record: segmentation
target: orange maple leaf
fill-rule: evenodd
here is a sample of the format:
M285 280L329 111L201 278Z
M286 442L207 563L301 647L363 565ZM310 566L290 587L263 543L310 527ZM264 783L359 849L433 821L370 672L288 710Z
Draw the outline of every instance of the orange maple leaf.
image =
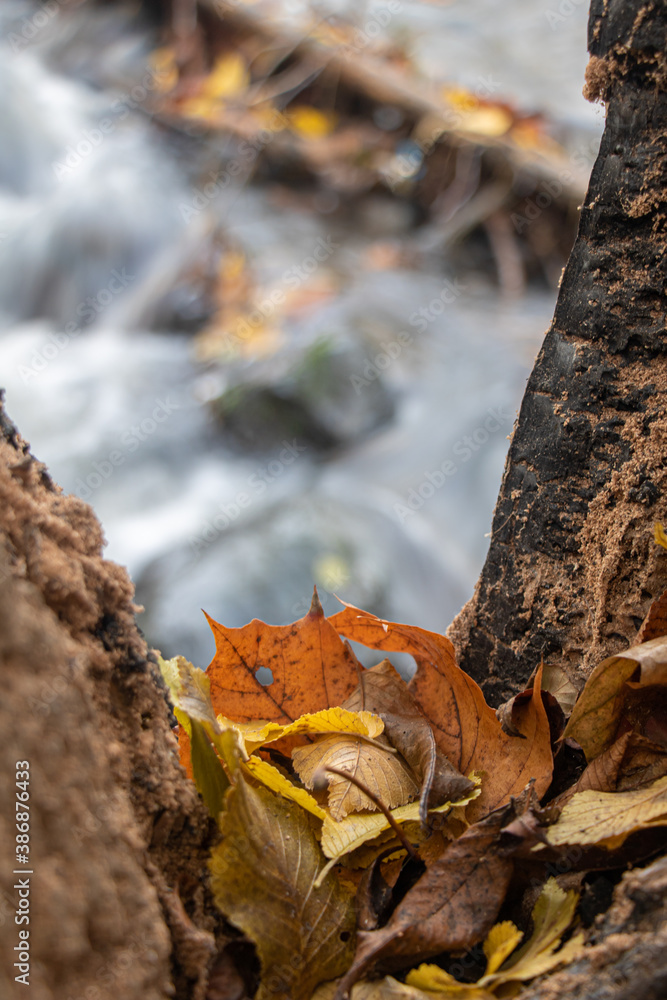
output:
M444 636L413 626L387 622L347 604L344 609L329 619L332 626L348 638L375 649L409 653L415 658L418 668L409 688L432 727L438 747L462 774L475 770L486 772L481 794L468 808L466 819L473 821L521 792L533 777L537 796L544 795L551 781L553 769L549 722L541 697L541 667L536 674L532 698L521 708L518 723L523 739L507 735L476 682L456 665L453 644Z

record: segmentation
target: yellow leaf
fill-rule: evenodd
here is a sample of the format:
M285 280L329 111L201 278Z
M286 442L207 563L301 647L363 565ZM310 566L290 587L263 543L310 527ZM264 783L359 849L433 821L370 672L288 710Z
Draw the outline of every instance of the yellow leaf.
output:
M511 982L521 982L529 980L573 959L581 951L583 944L583 935L576 935L560 951L556 951L564 933L571 924L578 901L579 895L575 890L567 892L561 889L554 878L550 878L546 883L532 911L533 932L530 938L499 972L484 975L479 981L479 986L490 987L494 992L499 985ZM495 927L489 935L493 934Z
M547 881L532 912L534 930L529 940L500 971L496 971L514 949L523 936L511 921L505 921L494 926L488 934L483 946L487 961L487 972L476 984L462 984L436 965L423 965L407 974L406 983L436 996L445 996L453 1000L489 1000L500 987L532 979L576 957L583 948L583 934L576 935L557 952L562 936L571 923L578 900L578 893L562 891L553 877Z
M318 983L340 976L350 964L354 947L355 914L352 895L330 874L317 889L314 883L321 865L322 855L311 829L309 819L301 808L261 787L253 788L241 778L227 793L226 808L221 817L222 842L213 850L210 866L212 887L216 903L228 920L255 943L262 970L261 983L255 1000L309 1000Z
M381 734L384 728L384 723L380 717L367 711L355 712L338 707L325 709L315 713L307 713L291 723L283 725L275 722L235 723L220 716L219 721L224 725L234 726L242 736L246 747L249 753L266 743L273 742L284 737L302 734L316 735L325 733L354 734L373 739Z
M218 58L211 72L204 81L201 88L201 96L210 100L217 100L235 96L245 91L249 85L250 79L245 62L240 53L229 53Z
M218 121L218 110L216 104L207 98L199 97L191 97L180 102L179 107L180 112L187 117L200 119L214 123Z
M239 250L230 250L221 257L218 269L218 274L219 280L227 286L231 283L238 283L240 279L246 275L247 267L247 262L245 254Z
M498 105L483 103L472 93L461 87L445 87L442 91L443 96L448 104L457 112L456 120L454 125L455 129L492 137L506 134L513 125L513 117L507 109Z
M562 935L571 922L578 899L577 892L566 893L558 887L555 879L550 879L546 884L533 910L534 931L529 941L505 970L490 975L488 969L497 966L495 959L503 954L507 955L523 935L509 920L493 927L483 945L488 962L487 972L476 984L461 983L439 966L432 964L422 964L407 974L405 984L401 984L389 976L375 983L358 982L351 992L351 1000L433 1000L444 997L454 1000L494 1000L498 989L501 996L514 995L509 984L530 980L576 958L583 950L583 934L574 935L560 950L556 951ZM325 983L317 990L312 1000L333 1000L336 983Z
M650 785L626 792L601 792L590 790L576 793L565 806L558 821L546 831L547 840L553 845L566 844L598 844L609 847L617 847L633 831L656 826L667 826L667 775Z
M459 111L468 112L478 107L480 103L478 97L471 92L464 88L459 86L444 86L442 89L442 94L448 104Z
M326 857L337 860L362 846L362 845L390 828L389 824L384 814L364 812L350 815L337 823L330 814L326 814L323 824L321 846ZM391 815L397 823L419 822L419 802L414 802L391 810ZM456 805L465 805L480 794L479 788L475 788L470 794ZM428 813L446 813L451 807L451 803L444 803Z
M326 113L314 107L303 105L291 110L288 114L290 125L293 131L305 138L312 138L317 139L325 137L331 133L335 127L337 119L333 113Z
M308 788L313 788L321 771L325 775L329 786L328 806L334 820L341 820L350 813L377 809L375 803L353 783L340 775L326 772L325 768L330 765L355 776L390 809L411 801L420 791L412 774L402 759L392 748L366 742L357 737L336 735L321 738L311 745L294 749L292 759L296 772Z
M214 716L210 696L210 681L204 672L196 668L181 655L168 662L171 673L171 684L170 689L175 705L189 716L213 728L218 727Z
M152 71L155 88L159 93L166 93L172 90L178 81L179 77L179 73L175 54L174 50L168 47L164 47L154 50L149 57L149 64Z
M166 661L159 657L158 663L164 680L169 690L175 709L191 720L200 722L222 756L229 751L229 745L220 741L222 730L215 717L210 696L210 680L204 672L196 668L181 655Z
M659 522L656 522L655 527L655 542L667 550L667 534L664 529L663 525Z
M523 937L523 933L516 927L512 921L503 921L492 928L485 941L483 947L484 953L487 959L486 976L496 972L518 945Z
M192 766L195 784L212 818L217 821L220 813L224 807L224 796L229 784L229 780L222 766L221 761L207 736L203 724L195 720L189 720Z
M463 114L455 126L459 130L489 137L498 137L506 134L512 126L513 119L510 113L500 106L483 106Z
M406 977L406 984L419 990L428 991L429 995L434 994L441 996L449 997L454 1000L490 1000L492 995L476 984L465 984L461 983L443 969L433 964L422 964L417 968L410 971Z
M255 756L251 756L245 763L246 768L254 778L271 790L294 802L311 813L319 819L323 819L326 815L325 811L305 789L291 783L287 777L269 763Z
M184 658L175 657L169 660L164 660L159 654L158 659L158 665L163 679L169 691L173 703L175 704L176 699L180 690L179 673L179 661Z

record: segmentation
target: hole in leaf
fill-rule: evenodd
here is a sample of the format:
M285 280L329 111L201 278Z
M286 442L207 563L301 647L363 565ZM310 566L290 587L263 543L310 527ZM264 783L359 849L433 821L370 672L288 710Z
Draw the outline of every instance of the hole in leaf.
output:
M388 656L388 657L403 679L407 682L412 679L417 669L415 660L410 654L392 651L389 655L382 651L372 650L360 643L352 641L350 645L363 667L369 668L379 663Z
M264 686L269 686L273 681L273 674L270 668L260 666L255 672L256 679Z
M348 941L350 939L351 935L349 931L342 931L339 936L340 940L344 943Z

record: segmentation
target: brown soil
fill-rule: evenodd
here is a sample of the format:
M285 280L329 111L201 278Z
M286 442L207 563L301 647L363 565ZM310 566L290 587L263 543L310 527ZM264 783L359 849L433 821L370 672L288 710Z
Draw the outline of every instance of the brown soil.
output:
M30 996L33 1000L76 998L142 1000L172 996L174 981L182 996L195 996L214 949L212 907L205 905L204 871L212 828L197 795L178 763L176 743L168 725L168 710L157 669L134 622L133 588L124 569L102 558L103 533L91 509L76 497L63 495L0 410L0 650L2 654L0 825L0 919L7 930L0 969L0 994L4 997L23 995L13 965L19 927L13 922L17 901L14 841L15 762L30 762L30 856L31 884L29 936L31 961Z

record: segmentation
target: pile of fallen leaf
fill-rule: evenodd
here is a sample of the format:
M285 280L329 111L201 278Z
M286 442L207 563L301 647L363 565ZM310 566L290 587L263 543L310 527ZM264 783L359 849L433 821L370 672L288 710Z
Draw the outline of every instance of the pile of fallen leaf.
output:
M420 628L388 622L350 606L327 619L315 594L309 614L292 625L273 627L256 620L242 628L227 628L209 619L216 641L216 655L204 673L180 657L160 663L178 718L181 757L221 832L209 865L215 901L229 923L242 934L237 943L255 945L260 971L241 961L245 995L264 1000L380 1000L384 998L489 998L514 996L526 982L576 958L586 948L586 927L595 915L596 879L613 885L623 868L660 852L667 823L667 649L664 601L656 602L639 636L644 642L599 664L578 696L563 671L540 665L529 687L495 713L474 681L457 667L449 639ZM368 670L362 667L346 639L376 650L411 653L418 669L408 684L386 659Z

